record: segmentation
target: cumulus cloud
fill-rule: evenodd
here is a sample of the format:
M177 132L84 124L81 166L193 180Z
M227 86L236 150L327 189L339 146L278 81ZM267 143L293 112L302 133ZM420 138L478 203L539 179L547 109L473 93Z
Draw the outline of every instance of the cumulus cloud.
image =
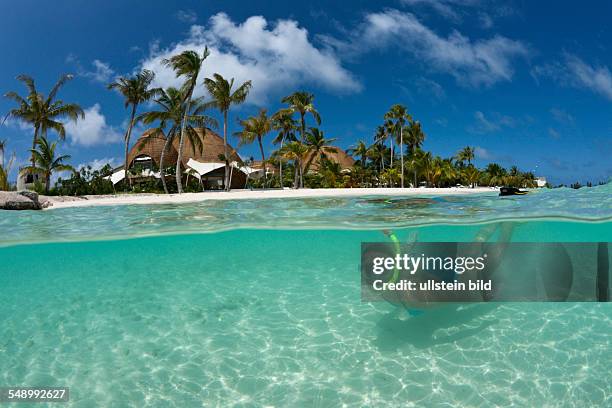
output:
M537 66L532 70L532 74L536 80L542 77L549 78L562 85L589 90L598 94L612 101L612 74L610 70L607 66L599 65L591 65L585 62L581 59L573 54L565 53L561 62Z
M361 85L341 64L338 58L328 50L316 48L310 41L307 30L301 27L293 20L279 20L271 24L262 16L253 16L240 23L235 23L224 13L218 13L210 18L208 26L192 25L188 38L165 49L152 48L150 56L143 61L140 68L153 70L156 74L155 86L179 86L182 79L177 79L174 72L163 64L162 60L187 50L194 50L202 52L207 45L211 54L205 61L199 82L217 72L227 78L235 78L237 84L252 79L253 87L247 102L258 104L263 103L271 93L287 92L306 85L317 85L340 92L355 92L361 90ZM202 87L198 87L197 92L203 93Z
M330 47L350 55L383 48L398 47L413 57L412 63L416 61L429 68L452 75L460 85L471 86L489 86L501 81L510 81L514 73L513 65L516 59L530 55L529 47L521 42L497 35L490 38L473 40L454 30L447 37L440 35L422 23L411 13L390 9L384 11L366 14L364 22L353 32L350 41L338 40L328 36L321 37Z
M85 118L79 120L75 123L69 122L65 124L66 132L73 145L91 146L101 144L115 143L122 140L122 134L113 127L107 124L105 116L101 112L101 108L99 104L95 104L89 108L85 109Z

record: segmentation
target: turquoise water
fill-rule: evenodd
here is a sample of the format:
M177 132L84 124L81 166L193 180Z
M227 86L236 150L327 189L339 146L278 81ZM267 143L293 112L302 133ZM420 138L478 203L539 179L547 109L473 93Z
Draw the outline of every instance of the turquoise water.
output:
M491 195L435 198L349 199L232 201L178 206L132 206L56 210L33 213L0 213L0 386L70 386L72 407L315 406L319 407L360 406L610 406L612 402L612 344L612 306L604 303L504 303L441 307L413 317L387 303L361 303L359 259L361 242L386 240L380 228L393 228L402 241L472 241L486 226L513 224L512 242L587 242L612 241L612 208L609 186L589 190L541 192L525 199L500 199Z

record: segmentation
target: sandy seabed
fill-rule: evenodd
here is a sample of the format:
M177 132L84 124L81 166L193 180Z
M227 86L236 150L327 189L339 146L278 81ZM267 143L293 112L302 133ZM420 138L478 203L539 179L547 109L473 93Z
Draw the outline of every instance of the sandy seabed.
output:
M195 193L173 194L124 194L77 197L46 197L52 204L46 209L108 205L145 204L159 204L190 203L211 200L229 200L252 199L285 198L347 197L354 196L404 196L427 195L459 195L479 193L495 193L498 189L487 187L478 187L476 188L353 188L331 189L315 189L253 190L237 189L229 192L219 191L211 191Z

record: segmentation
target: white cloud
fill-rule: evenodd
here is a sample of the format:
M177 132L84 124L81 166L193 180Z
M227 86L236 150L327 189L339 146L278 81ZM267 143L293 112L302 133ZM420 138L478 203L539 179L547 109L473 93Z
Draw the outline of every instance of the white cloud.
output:
M577 57L573 56L568 56L566 62L568 70L573 77L577 85L582 86L595 92L605 97L610 100L612 100L612 75L607 66L592 66L587 64Z
M408 6L416 6L429 7L441 15L453 21L459 21L461 18L459 13L454 9L457 7L478 5L479 1L477 0L401 0L401 4Z
M101 112L100 104L96 104L85 110L85 118L77 121L77 123L69 122L65 124L67 136L71 139L72 144L77 145L90 146L100 144L114 143L122 140L122 134L113 127L107 124L105 116Z
M476 146L474 150L474 154L476 158L478 158L486 160L492 160L494 157L488 150L482 147L478 146Z
M550 64L546 64L535 67L532 71L532 74L536 80L542 77L547 77L560 84L566 86L570 86L581 89L586 89L596 93L612 101L612 74L610 70L607 66L599 65L591 65L586 63L581 59L573 54L565 53L563 57L563 61Z
M122 162L120 159L112 157L104 157L106 158L95 159L91 161L84 163L80 164L75 168L80 169L84 167L91 166L92 171L99 170L107 164L110 164L114 168L122 164Z
M415 58L410 63L418 62L437 71L447 73L453 76L459 84L469 86L489 86L501 81L510 81L514 73L513 64L515 59L528 56L530 52L527 46L521 42L497 35L487 39L472 40L455 30L445 38L420 22L413 14L392 9L386 11L367 14L363 23L352 34L352 38L347 42L325 36L321 37L329 46L350 55L383 48L398 47Z
M484 113L480 111L475 111L474 117L476 121L475 125L471 127L472 132L477 133L489 133L499 131L501 127L499 124L495 123L487 118Z
M114 71L109 64L101 61L96 58L92 63L94 70L86 73L85 75L91 78L95 81L104 83L109 82L114 73Z
M179 21L187 23L194 23L197 19L197 14L192 10L178 10L175 14L175 16Z
M149 57L139 67L156 71L155 86L179 86L182 79L177 79L174 72L163 65L162 60L186 50L195 50L201 52L207 45L211 54L204 63L199 82L217 72L227 78L234 78L238 84L251 79L254 85L246 102L258 104L264 103L271 93L287 92L306 85L318 85L340 92L353 92L361 90L361 85L341 64L339 60L331 51L316 48L309 40L307 29L301 28L295 20L279 20L270 25L264 17L254 16L239 24L235 23L225 13L219 13L211 17L208 26L193 25L186 39L166 49L153 48ZM196 91L203 94L203 87L199 86Z
M73 54L69 54L66 59L66 62L74 66L78 75L101 83L108 83L116 72L111 68L110 64L102 61L98 59L94 59L91 64L91 69L84 68L77 56Z
M34 127L30 124L21 120L13 118L14 117L8 117L4 120L2 124L7 127L15 129L19 129L20 131L27 132L33 132Z

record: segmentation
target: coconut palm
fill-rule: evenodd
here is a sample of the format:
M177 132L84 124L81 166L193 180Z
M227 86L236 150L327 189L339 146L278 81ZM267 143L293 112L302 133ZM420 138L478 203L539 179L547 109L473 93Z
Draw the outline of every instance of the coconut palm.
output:
M376 149L381 160L381 171L384 171L385 167L385 160L386 152L385 142L388 137L388 126L385 124L377 127L374 137L374 141L375 145L379 145L381 147Z
M1 157L0 164L0 190L9 190L9 184L8 179L10 171L11 171L12 165L15 159L15 154L12 155L7 164L5 161L5 157L6 141L4 140L0 140L0 153Z
M488 185L493 186L501 185L505 184L505 181L507 174L506 170L503 167L496 163L491 163L486 166L484 176Z
M20 75L16 78L24 83L29 92L27 96L23 97L12 91L5 94L5 97L14 101L18 104L18 107L10 110L7 116L31 124L34 128L34 132L31 151L35 149L37 141L40 137L46 137L49 129L54 130L58 135L60 140L64 140L66 135L64 118L75 122L80 118L84 118L84 113L82 109L78 104L72 103L66 103L61 100L56 98L59 91L67 82L73 78L73 75L65 74L60 77L47 96L39 92L36 87L34 79L26 75ZM35 158L32 154L30 167L35 167Z
M401 188L404 188L404 165L403 136L404 126L407 121L412 121L411 117L408 113L406 107L400 104L394 104L390 109L384 116L385 119L392 122L392 129L395 135L399 137L400 152L401 168L400 177L401 175Z
M239 121L240 125L242 126L242 130L234 134L240 138L240 145L250 144L257 140L262 158L262 163L264 175L264 186L267 185L267 177L266 160L263 145L263 138L272 130L272 119L267 114L267 109L261 109L259 115L250 117L248 119Z
M184 111L181 123L181 130L179 138L179 143L178 156L176 166L176 177L177 189L179 194L183 193L182 183L181 162L183 156L183 152L185 136L185 130L188 120L188 116L191 111L191 105L193 93L204 61L209 55L207 46L201 55L192 50L185 51L168 59L164 59L163 62L165 65L170 67L175 71L176 77L185 77L185 82L182 87L182 92L184 96L184 100L186 105Z
M421 123L418 121L410 121L410 125L406 129L407 135L408 153L410 154L416 150L420 149L426 137L422 129Z
M314 159L318 157L320 163L325 153L336 153L338 149L329 145L337 139L328 139L324 137L324 133L318 128L310 128L306 135L306 139L305 144L308 149L308 156L307 160L304 164L302 172L303 174L307 174L310 167ZM303 187L303 180L300 186Z
M481 176L481 172L475 167L473 165L469 165L468 167L463 170L462 175L464 180L469 184L471 188L474 188L476 185Z
M363 140L358 140L356 144L350 148L348 149L348 153L356 157L359 157L359 160L361 167L365 167L366 161L368 156L368 152L369 148L368 147Z
M461 163L462 166L464 164L463 163L467 161L468 162L468 166L472 164L471 163L475 156L475 151L473 147L467 146L466 146L458 152L457 157L457 161Z
M219 74L215 72L212 79L207 77L204 81L204 85L212 98L212 101L208 103L208 106L216 108L222 113L223 119L224 154L225 160L225 169L224 184L226 191L229 191L231 182L229 167L229 158L230 154L228 149L227 138L228 113L231 106L240 104L245 101L252 86L251 81L246 81L233 91L232 90L234 83L234 77L229 81Z
M392 187L400 180L400 176L397 169L395 168L388 168L382 173L381 174L381 178L384 183L387 184Z
M297 122L293 119L291 110L286 109L281 109L273 115L272 119L273 121L273 128L279 132L273 142L275 144L280 144L280 150L282 150L285 141L292 141L296 140L295 136L295 132L297 128ZM279 169L280 187L283 188L283 164L282 157L279 156Z
M183 119L186 117L185 135L195 149L201 153L203 149L203 141L199 134L196 132L195 127L205 128L210 127L216 128L218 126L216 120L204 114L206 106L203 102L203 97L192 99L190 105L190 112L185 116L186 103L183 89L182 90L171 87L165 90L160 90L155 102L159 109L143 113L136 119L147 125L158 121L157 132L152 132L141 141L145 144L151 141L166 129L166 138L164 146L160 156L159 171L164 190L168 195L168 189L166 184L164 163L165 155L175 139L181 135Z
M378 170L379 174L383 172L385 168L384 167L385 158L388 153L388 148L383 144L379 142L376 142L368 148L368 156L376 166Z
M23 169L33 173L41 173L45 178L45 190L48 194L50 187L50 182L52 173L58 171L75 171L73 167L64 163L64 161L71 159L69 155L55 156L55 151L57 142L49 143L46 138L40 137L36 143L36 148L30 150L35 160L35 165L26 167Z
M126 109L131 108L130 119L124 137L124 168L126 181L125 186L125 191L131 183L128 174L128 156L131 134L136 122L136 115L138 106L154 97L160 91L157 89L151 89L150 86L155 76L153 72L148 70L144 70L131 77L120 77L106 87L109 89L115 89L120 92L124 99L124 104Z
M279 152L282 157L288 160L292 160L294 164L296 175L296 179L299 181L293 185L296 189L299 185L303 185L303 172L300 163L302 163L306 156L310 152L309 147L300 141L291 141L284 146Z
M316 124L320 126L321 120L320 116L314 105L314 95L310 93L302 91L298 91L281 99L281 102L289 105L287 109L293 113L298 113L300 117L300 133L301 141L305 143L306 129L305 117L307 113L311 114L315 120Z
M281 99L281 102L288 104L288 110L293 113L298 113L300 118L300 139L302 143L305 143L306 137L306 122L305 118L307 113L311 114L315 120L316 124L320 126L321 120L320 116L314 105L314 95L304 91L298 91ZM296 177L294 181L294 187L296 188L303 183L299 183L298 177L298 173L296 170ZM299 166L302 167L302 163L298 163Z

